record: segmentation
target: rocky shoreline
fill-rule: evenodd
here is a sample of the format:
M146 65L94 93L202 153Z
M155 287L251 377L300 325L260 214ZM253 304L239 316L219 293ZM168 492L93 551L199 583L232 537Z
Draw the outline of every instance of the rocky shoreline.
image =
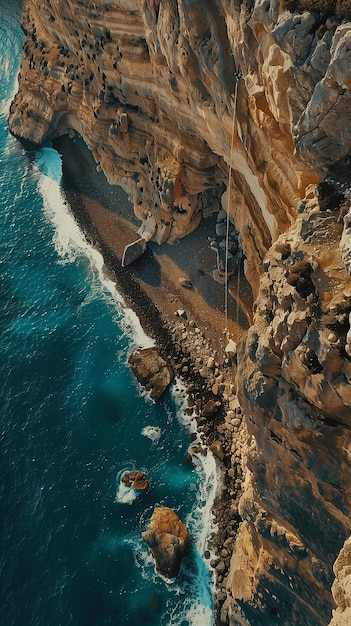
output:
M185 309L174 308L172 319L147 294L137 276L129 269L123 267L102 235L98 219L94 222L87 208L84 196L67 182L71 158L68 151L60 144L60 151L63 157L63 184L67 201L75 218L89 242L102 253L107 271L116 284L127 305L131 307L137 315L143 328L155 341L161 354L171 364L177 378L181 379L186 387L189 400L188 414L195 414L201 441L200 450L205 455L209 448L216 458L221 478L220 487L216 496L213 514L217 532L210 539L205 557L210 560L209 566L215 572L217 592L215 601L216 607L216 625L226 623L226 613L222 606L227 597L226 584L234 542L239 523L238 504L242 490L245 460L250 441L235 392L236 356L225 351L226 333L221 333L222 352L213 346L212 337L201 328L201 309L196 317L188 314ZM166 299L173 299L173 293L163 294ZM199 452L194 443L193 452ZM97 173L91 172L92 177Z

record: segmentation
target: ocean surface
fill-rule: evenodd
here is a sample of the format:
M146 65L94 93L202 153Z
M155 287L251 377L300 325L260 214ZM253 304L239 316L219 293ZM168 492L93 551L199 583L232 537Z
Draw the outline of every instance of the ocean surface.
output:
M49 146L28 155L7 130L8 108L17 88L16 77L18 71L23 35L19 25L20 3L0 0L0 199L1 220L0 241L0 314L1 428L0 451L1 475L1 544L0 557L1 585L0 624L6 626L89 626L116 625L210 626L213 622L212 580L202 555L211 529L211 507L217 480L213 458L185 460L195 422L185 414L185 391L177 381L162 403L154 404L138 385L127 364L128 354L138 346L150 344L132 311L125 307L112 282L105 277L102 256L87 244L71 215L60 190L61 164L58 154ZM169 583L158 576L141 536L156 505L172 506L188 527L191 535L190 551L175 582ZM121 486L121 475L125 469L144 469L150 481L149 492L139 495Z

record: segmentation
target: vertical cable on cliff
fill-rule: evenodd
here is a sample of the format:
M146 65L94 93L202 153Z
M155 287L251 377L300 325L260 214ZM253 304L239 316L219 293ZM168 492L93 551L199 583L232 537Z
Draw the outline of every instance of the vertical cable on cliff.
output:
M230 202L231 186L232 164L232 159L234 140L236 114L237 98L239 80L241 77L241 73L239 69L238 71L234 73L235 81L234 103L231 133L230 154L229 174L227 196L227 210L226 233L225 263L225 300L224 304L225 318L225 331L228 332L228 258L229 238L230 216Z

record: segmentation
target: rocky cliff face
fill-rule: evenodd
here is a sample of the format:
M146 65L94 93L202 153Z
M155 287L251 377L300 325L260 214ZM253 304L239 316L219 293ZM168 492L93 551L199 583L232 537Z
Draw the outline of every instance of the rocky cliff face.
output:
M81 134L109 180L126 188L141 224L140 234L146 239L174 242L196 228L203 215L228 210L245 258L245 272L256 298L254 322L239 352L239 396L253 442L248 456L245 492L240 502L241 526L233 555L222 619L232 624L326 625L334 603L331 593L334 561L351 530L350 469L351 386L350 281L350 227L348 185L351 130L349 115L351 100L351 22L321 19L314 12L295 15L281 10L277 1L240 2L225 0L103 0L91 1L25 0L23 22L26 36L20 74L20 89L10 110L10 130L28 145L37 145L73 130ZM233 73L241 66L242 78L236 83Z
M351 411L350 360L346 353L348 320L351 303L350 277L342 260L339 243L344 228L338 212L338 197L316 198L311 188L310 198L301 204L297 221L291 229L279 238L266 257L260 292L257 299L254 323L248 334L240 362L240 400L256 445L249 457L246 491L240 502L240 513L243 519L232 560L232 568L228 586L237 602L236 611L243 601L261 606L262 623L287 623L287 613L293 624L327 624L333 606L330 589L334 577L332 570L335 558L351 530L350 517L351 496L350 485L350 427ZM244 614L255 615L246 609Z

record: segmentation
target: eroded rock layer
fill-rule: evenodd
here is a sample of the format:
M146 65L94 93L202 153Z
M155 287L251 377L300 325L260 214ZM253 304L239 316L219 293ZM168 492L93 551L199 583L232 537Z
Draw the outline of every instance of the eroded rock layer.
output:
M236 1L222 0L65 0L25 0L23 24L26 33L17 95L12 105L9 120L11 132L29 146L36 146L63 134L77 132L83 137L109 181L122 186L128 193L140 224L141 239L173 243L195 229L203 216L218 213L218 230L224 225L223 212L228 212L245 261L245 273L256 298L254 323L238 350L240 401L252 439L248 449L245 488L239 509L242 520L232 559L221 617L225 624L321 626L328 623L336 601L339 607L336 618L348 609L348 595L343 589L349 552L346 548L334 569L338 578L332 599L333 565L350 531L351 330L349 175L351 80L351 24L345 20L322 19L315 13L292 14L282 10L277 0ZM233 74L240 67L243 76L237 82ZM316 187L328 175L330 180Z
M342 260L339 244L343 229L337 197L317 198L311 189L300 210L296 224L275 243L266 258L260 293L257 300L254 324L250 329L243 350L239 375L241 379L240 400L256 445L249 454L246 490L239 507L243 520L234 551L228 589L237 601L232 605L233 615L240 612L239 605L247 603L260 607L262 623L328 624L334 604L330 595L334 561L351 529L350 517L351 497L350 483L351 363L345 351L351 298L350 276ZM244 614L253 616L256 610L245 609Z
M325 167L337 161L350 150L351 132L341 120L350 103L348 49L349 29L347 24L334 25L321 36L317 33L321 22L316 15L307 13L301 17L279 12L279 3L258 1L250 11L246 4L224 0L211 1L127 0L88 2L69 0L64 5L56 0L26 0L22 24L27 33L20 74L20 90L11 109L10 126L13 133L30 144L38 144L73 129L81 134L110 181L122 185L130 195L145 238L173 242L195 228L204 212L218 211L221 203L227 211L228 198L224 193L231 165L230 210L247 258L246 272L257 292L262 260L273 240L295 220L297 202L303 197L306 184L319 178ZM240 65L243 75L239 85L235 120L233 124L235 82L233 73Z

